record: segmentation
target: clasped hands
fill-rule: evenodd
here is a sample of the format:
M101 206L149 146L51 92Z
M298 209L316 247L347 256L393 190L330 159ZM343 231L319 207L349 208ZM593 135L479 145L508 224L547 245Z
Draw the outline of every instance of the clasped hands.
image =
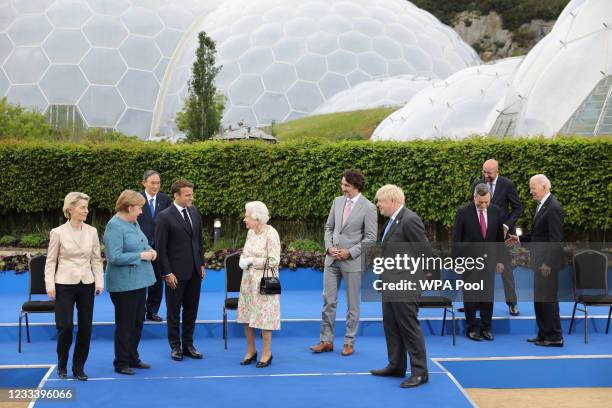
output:
M328 251L329 255L330 255L337 260L343 261L348 259L352 256L351 255L348 249L341 249L334 247L330 247Z

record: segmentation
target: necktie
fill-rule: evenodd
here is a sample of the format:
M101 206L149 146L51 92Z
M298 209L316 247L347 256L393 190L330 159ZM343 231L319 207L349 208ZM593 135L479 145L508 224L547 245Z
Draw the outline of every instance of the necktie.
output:
M393 224L394 220L393 218L390 218L387 224L383 233L383 235L381 241L383 241L387 234Z
M348 199L346 203L344 209L342 223L343 226L347 223L348 219L349 216L352 210L353 203L352 200Z
M182 210L183 217L185 222L189 228L190 232L191 230L191 223L188 216L186 208Z
M537 205L535 213L533 219L535 219L541 208L542 204L542 202L538 202L538 205Z
M153 219L155 215L155 202L154 198L152 198L149 200L149 204L151 216Z
M490 194L491 198L493 197L494 193L495 184L492 182L488 183L490 184Z
M485 220L484 216L484 212L481 210L479 210L479 220L480 224L481 232L483 239L486 239L486 231L487 229Z

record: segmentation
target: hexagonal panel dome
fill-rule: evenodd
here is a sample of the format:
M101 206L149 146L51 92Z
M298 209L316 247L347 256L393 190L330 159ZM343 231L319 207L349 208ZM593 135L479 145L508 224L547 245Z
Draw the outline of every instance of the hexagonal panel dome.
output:
M458 70L480 63L478 56L453 30L437 21L434 17L405 0L327 0L227 0L204 18L199 28L207 32L217 43L218 52L217 63L223 67L216 86L229 97L223 122L229 125L242 113L246 122L251 125L267 125L272 120L278 122L312 113L319 105L339 92L364 81L385 77L409 74L441 79ZM180 106L173 102L171 106L157 106L153 130L175 128L173 121ZM194 35L169 66L191 65L198 38ZM168 95L177 95L183 102L186 88L180 81L170 80L170 85L162 90ZM292 67L298 75L294 83L288 67ZM168 75L184 77L184 72L175 70ZM274 85L272 73L279 73L279 82ZM270 101L271 106L263 110L262 101Z

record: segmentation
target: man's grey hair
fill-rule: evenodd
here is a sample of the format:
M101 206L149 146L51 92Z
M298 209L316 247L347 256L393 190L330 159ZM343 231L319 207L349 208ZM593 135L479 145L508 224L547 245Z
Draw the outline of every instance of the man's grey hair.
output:
M250 212L251 217L259 221L263 224L267 224L270 218L268 208L263 202L259 201L254 201L246 203L245 208L246 211Z
M543 174L537 174L533 176L532 176L530 180L535 182L539 185L544 186L548 188L548 190L551 190L551 183L549 179Z
M483 183L480 183L476 185L474 192L474 197L479 196L485 196L486 194L490 194L490 188L487 184Z
M145 181L150 177L154 175L157 175L161 177L159 172L155 170L146 170L144 173L143 177L143 181Z

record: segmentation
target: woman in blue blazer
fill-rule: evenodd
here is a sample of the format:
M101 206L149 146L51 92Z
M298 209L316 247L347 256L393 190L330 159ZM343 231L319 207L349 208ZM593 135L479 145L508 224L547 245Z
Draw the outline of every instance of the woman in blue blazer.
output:
M137 223L137 218L141 213L145 201L140 193L130 190L125 190L120 195L115 205L116 213L107 224L104 236L105 252L107 261L106 274L106 284L115 308L115 358L113 364L116 372L128 375L134 375L133 368L147 369L151 367L140 360L138 350L143 325L146 294L146 288L156 281L151 261L156 260L157 252L151 248L146 237Z

